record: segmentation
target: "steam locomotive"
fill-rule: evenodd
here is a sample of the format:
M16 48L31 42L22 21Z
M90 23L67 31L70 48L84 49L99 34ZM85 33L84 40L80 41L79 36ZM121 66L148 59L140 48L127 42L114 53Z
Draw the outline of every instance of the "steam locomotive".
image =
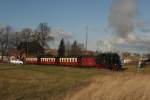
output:
M25 61L26 64L35 64L50 65L58 65L72 67L70 66L75 67L79 67L94 68L94 67L98 69L103 69L101 68L105 69L116 70L121 70L122 66L121 59L120 61L120 56L116 53L102 53L97 56L93 57L76 57L60 58L54 58L56 57L50 58L43 58L45 57L39 58L26 58Z

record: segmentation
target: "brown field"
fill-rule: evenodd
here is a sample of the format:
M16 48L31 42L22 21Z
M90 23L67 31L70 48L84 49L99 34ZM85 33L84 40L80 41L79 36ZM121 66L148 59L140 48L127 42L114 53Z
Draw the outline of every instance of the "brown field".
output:
M93 78L92 83L83 89L80 90L71 95L69 95L64 99L67 100L150 100L150 75L146 75L131 73L116 73L111 75L107 75L100 77Z
M0 100L60 100L64 99L65 100L98 100L150 100L149 96L150 86L150 79L149 81L150 73L150 67L148 66L139 71L136 69L136 65L131 65L125 66L125 70L122 72L114 72L106 70L97 70L94 68L90 69L84 68L75 68L50 66L36 65L16 65L0 64Z

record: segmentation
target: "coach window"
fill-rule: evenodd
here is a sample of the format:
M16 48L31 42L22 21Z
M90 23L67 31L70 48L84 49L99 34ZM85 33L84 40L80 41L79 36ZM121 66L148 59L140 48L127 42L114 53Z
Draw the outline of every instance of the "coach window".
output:
M75 62L77 62L77 58L75 58Z
M69 58L69 62L71 62L71 58Z
M70 62L72 62L72 58L70 58Z
M76 58L74 58L74 62L76 62Z

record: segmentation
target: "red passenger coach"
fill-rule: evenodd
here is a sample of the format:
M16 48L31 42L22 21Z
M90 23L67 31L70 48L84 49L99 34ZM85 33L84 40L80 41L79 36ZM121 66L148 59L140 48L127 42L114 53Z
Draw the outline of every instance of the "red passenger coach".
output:
M91 67L95 67L96 65L96 59L92 57L84 57L86 58L82 58L81 61L81 66Z
M52 65L56 64L56 58L41 58L41 64L52 64Z
M26 58L26 64L37 64L37 58Z
M59 63L60 65L71 66L78 66L79 64L79 62L78 58L59 58Z

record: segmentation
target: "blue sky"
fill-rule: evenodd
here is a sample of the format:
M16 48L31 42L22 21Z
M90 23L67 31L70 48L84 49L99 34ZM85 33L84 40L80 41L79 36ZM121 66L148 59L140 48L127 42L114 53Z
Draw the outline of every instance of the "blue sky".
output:
M89 36L89 44L88 48L92 50L96 50L96 42L101 39L105 38L110 35L104 31L104 28L108 26L108 24L107 20L111 5L112 0L0 0L0 25L9 25L13 26L14 29L19 30L26 27L31 27L34 29L37 27L40 22L46 22L48 23L50 27L59 27L63 28L66 32L70 32L74 34L74 41L75 39L80 42L84 42L85 37L85 28L88 24L89 30L88 32ZM148 0L139 0L139 18L143 18L148 24L150 22L150 18L149 7L150 1Z

